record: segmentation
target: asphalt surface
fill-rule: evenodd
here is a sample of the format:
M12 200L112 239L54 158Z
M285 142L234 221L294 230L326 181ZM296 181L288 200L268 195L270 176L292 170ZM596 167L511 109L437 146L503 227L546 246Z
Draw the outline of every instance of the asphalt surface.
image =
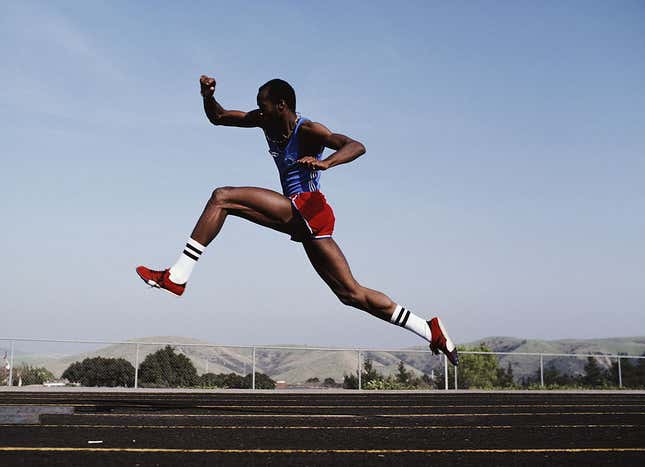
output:
M138 392L95 392L0 392L0 465L40 466L161 465L332 466L336 465L397 466L577 465L592 466L621 465L645 465L645 393L473 392L329 392L315 393L287 392L147 393Z

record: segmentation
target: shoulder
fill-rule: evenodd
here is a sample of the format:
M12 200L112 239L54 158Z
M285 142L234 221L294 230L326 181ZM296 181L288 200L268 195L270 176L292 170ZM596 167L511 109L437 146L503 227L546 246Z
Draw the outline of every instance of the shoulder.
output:
M304 120L300 127L300 132L304 135L315 137L325 137L332 133L326 126L321 123L310 120Z

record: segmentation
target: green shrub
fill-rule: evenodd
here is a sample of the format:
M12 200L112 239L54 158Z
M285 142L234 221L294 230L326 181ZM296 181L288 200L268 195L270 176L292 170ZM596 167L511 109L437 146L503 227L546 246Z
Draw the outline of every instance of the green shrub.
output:
M139 368L139 382L142 387L157 387L168 388L191 387L199 385L199 378L195 367L191 361L185 355L176 353L173 347L169 345L147 356L141 364Z
M39 385L55 379L53 374L50 371L43 367L34 367L24 364L14 369L13 381L13 385L17 386L20 381L22 385Z
M134 386L134 382L135 370L133 364L122 358L111 358L95 357L85 359L81 362L74 362L63 372L62 378L66 379L73 383L79 383L83 386L96 387L130 387Z

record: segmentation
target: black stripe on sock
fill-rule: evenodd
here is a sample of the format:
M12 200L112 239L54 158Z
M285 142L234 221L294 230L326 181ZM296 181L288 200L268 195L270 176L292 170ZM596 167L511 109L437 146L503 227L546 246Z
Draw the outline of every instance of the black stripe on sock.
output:
M394 322L395 325L398 325L400 320L403 315L405 311L405 308L402 307L397 317Z
M198 261L199 257L194 255L190 252L185 249L183 252L183 254L184 254L190 258L196 261Z
M406 313L406 314L403 320L400 325L402 327L404 327L407 322L408 319L410 315L410 311L408 309Z
M202 251L201 251L195 247L188 243L186 245L187 249L188 247L191 251L192 250L199 255L200 255L204 252Z

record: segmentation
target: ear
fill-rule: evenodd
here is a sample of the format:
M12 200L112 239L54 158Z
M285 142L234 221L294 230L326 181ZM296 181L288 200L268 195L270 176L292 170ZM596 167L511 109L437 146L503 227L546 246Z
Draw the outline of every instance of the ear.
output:
M286 103L282 98L275 107L280 111L284 111L285 110L287 106L286 107Z

